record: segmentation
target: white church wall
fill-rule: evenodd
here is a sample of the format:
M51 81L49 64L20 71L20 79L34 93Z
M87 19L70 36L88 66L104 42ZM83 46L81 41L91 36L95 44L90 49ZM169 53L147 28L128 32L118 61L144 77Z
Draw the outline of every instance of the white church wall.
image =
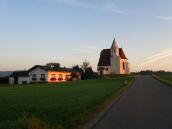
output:
M119 48L116 42L117 41L114 41L112 46L111 49L111 56L112 54L111 59L111 74L120 74L120 61L119 52Z
M129 74L128 60L127 59L122 59L120 60L120 74ZM123 65L125 65L123 66ZM124 63L124 64L123 64Z
M107 75L111 74L111 67L109 66L99 66L98 69L102 67L105 69L103 71L102 69L102 73L103 75ZM98 70L98 75L101 75L101 70Z

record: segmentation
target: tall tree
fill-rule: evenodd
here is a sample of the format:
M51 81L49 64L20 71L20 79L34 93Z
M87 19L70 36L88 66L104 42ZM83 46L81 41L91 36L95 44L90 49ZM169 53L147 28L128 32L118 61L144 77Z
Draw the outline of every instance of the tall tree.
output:
M84 73L89 66L90 68L90 63L85 59L82 64L81 67L83 69Z
M91 66L90 67L90 63L85 59L82 64L80 68L79 65L77 65L73 66L73 69L80 71L81 75L81 79L84 80L90 79L93 78L94 74L94 73Z

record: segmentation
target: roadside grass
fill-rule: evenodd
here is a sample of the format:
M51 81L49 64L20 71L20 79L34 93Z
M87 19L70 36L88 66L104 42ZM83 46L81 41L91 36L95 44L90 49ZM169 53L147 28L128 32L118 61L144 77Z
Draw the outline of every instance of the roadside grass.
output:
M121 90L126 87L125 83L127 79L129 84L135 77L128 76L126 77L117 77L108 79L92 80L73 82L61 83L57 84L34 84L18 86L1 85L0 90L0 129L77 129L81 128L91 119L99 112L101 111L104 106L114 95L118 95Z
M168 84L167 85L172 87L172 75L153 75L155 78L163 82L164 83Z

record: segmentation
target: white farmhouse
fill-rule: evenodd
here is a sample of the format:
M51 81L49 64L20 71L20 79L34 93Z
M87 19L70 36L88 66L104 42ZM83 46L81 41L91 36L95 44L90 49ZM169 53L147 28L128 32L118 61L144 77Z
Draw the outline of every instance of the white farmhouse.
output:
M35 66L28 70L31 82L33 83L42 82L54 83L55 82L63 82L75 80L79 80L81 79L81 75L79 71L69 68L60 68L50 67L38 65ZM71 74L75 74L79 77L74 79L71 76Z
M37 83L41 83L45 82L47 83L64 82L78 80L82 79L81 78L81 73L77 70L76 70L69 68L58 68L45 66L37 65L31 68L27 71L21 71L13 72L9 78L9 84L22 84ZM75 77L71 76L74 75L75 75Z
M130 66L128 60L128 58L126 57L124 52L122 48L118 48L120 47L118 46L116 41L115 38L110 49L103 49L100 54L100 58L98 64L97 71L98 69L98 74L100 75L117 74L130 74Z

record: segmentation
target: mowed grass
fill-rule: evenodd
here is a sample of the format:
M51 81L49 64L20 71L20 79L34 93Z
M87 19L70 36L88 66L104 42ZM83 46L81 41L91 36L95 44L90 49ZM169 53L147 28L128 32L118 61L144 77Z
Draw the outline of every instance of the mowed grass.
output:
M161 81L167 84L172 87L172 75L168 74L170 75L156 75L155 77Z
M134 79L133 77L115 77L117 78L109 79L91 80L85 81L73 82L54 84L36 84L17 86L11 86L1 85L0 90L0 129L25 129L29 128L26 122L25 118L30 119L34 118L39 121L43 122L45 124L52 125L48 127L54 128L71 129L75 129L80 128L87 122L97 113L102 110L102 105L113 95L118 93L118 91L124 87L125 80L128 80L128 82Z

